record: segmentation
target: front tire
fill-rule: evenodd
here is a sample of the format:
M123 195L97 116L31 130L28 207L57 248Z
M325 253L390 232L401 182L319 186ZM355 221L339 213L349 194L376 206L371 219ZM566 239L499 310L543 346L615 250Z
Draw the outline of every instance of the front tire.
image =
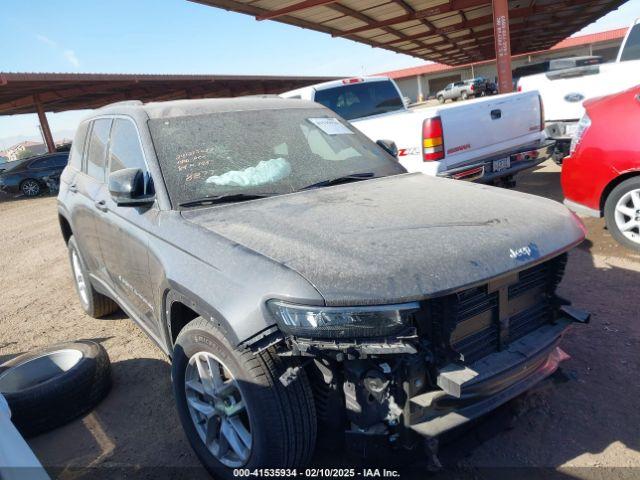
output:
M438 96L437 98L439 103L442 104L445 102L444 97L442 96Z
M119 307L112 299L96 291L92 285L90 279L87 269L81 256L76 242L73 235L69 238L68 245L68 250L74 282L82 309L90 316L97 319L117 311Z
M42 188L40 184L36 180L32 179L28 179L21 182L20 189L24 196L29 197L35 197L41 194Z
M608 197L605 204L605 218L607 227L612 236L621 244L626 247L636 251L640 251L640 177L634 177L624 181L615 187Z
M467 92L463 92L462 95L462 100L467 100L468 98L469 97Z
M300 368L295 378L286 387L278 379L288 366L271 348L257 354L247 349L234 349L222 334L206 319L199 317L188 324L180 333L175 344L172 363L172 382L179 416L189 442L206 469L214 476L229 479L234 478L233 470L237 468L299 468L309 462L315 446L317 424L312 392L304 369Z

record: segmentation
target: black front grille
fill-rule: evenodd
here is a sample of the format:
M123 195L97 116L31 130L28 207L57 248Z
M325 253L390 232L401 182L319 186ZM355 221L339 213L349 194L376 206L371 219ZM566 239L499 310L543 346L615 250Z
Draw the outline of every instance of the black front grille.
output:
M496 281L426 302L424 322L419 328L433 341L441 361L457 360L466 363L471 363L506 346L510 342L522 337L553 319L552 296L562 277L566 260L566 253L556 258L517 273L513 278L512 283ZM500 295L506 295L506 301L500 302Z

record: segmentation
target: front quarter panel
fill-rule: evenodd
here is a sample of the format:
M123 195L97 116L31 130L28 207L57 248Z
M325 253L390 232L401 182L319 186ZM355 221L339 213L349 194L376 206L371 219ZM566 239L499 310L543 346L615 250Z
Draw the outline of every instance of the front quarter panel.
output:
M159 215L150 239L149 249L150 275L154 290L159 312L163 312L162 322L166 324L167 296L172 292L177 292L176 296L186 300L186 305L200 315L210 319L223 333L233 345L237 345L273 325L275 321L264 311L264 303L270 298L279 298L299 303L323 305L324 299L313 286L296 272L202 227L188 221L177 211L166 211ZM172 345L169 337L167 345Z

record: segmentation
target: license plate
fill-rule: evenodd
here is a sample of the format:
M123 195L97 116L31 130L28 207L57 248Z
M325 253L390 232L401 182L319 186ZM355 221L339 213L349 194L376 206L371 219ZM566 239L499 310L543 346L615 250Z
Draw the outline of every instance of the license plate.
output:
M506 157L508 158L505 158L493 161L493 172L497 172L510 168L510 158Z

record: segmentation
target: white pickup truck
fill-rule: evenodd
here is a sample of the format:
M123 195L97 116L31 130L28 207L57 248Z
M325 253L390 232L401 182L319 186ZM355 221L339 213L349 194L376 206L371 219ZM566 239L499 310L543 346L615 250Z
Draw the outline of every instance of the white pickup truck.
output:
M531 167L550 157L553 150L553 142L548 141L543 131L541 98L535 92L509 94L471 100L463 103L408 109L404 104L400 90L392 80L386 77L368 77L333 81L286 92L280 96L315 101L335 111L374 141L382 139L394 141L397 146L399 161L408 171L488 183L498 183L508 186L514 185L513 176L518 172Z
M571 59L561 59L549 62L550 68L547 72L521 77L518 82L518 90L523 92L538 91L542 97L545 107L545 124L548 137L556 140L556 151L553 157L559 162L565 156L569 154L571 141L578 127L578 123L584 112L582 101L619 92L640 84L640 19L637 19L629 29L622 44L615 62L600 64L588 61L594 57L578 57ZM560 68L551 63L559 64Z

